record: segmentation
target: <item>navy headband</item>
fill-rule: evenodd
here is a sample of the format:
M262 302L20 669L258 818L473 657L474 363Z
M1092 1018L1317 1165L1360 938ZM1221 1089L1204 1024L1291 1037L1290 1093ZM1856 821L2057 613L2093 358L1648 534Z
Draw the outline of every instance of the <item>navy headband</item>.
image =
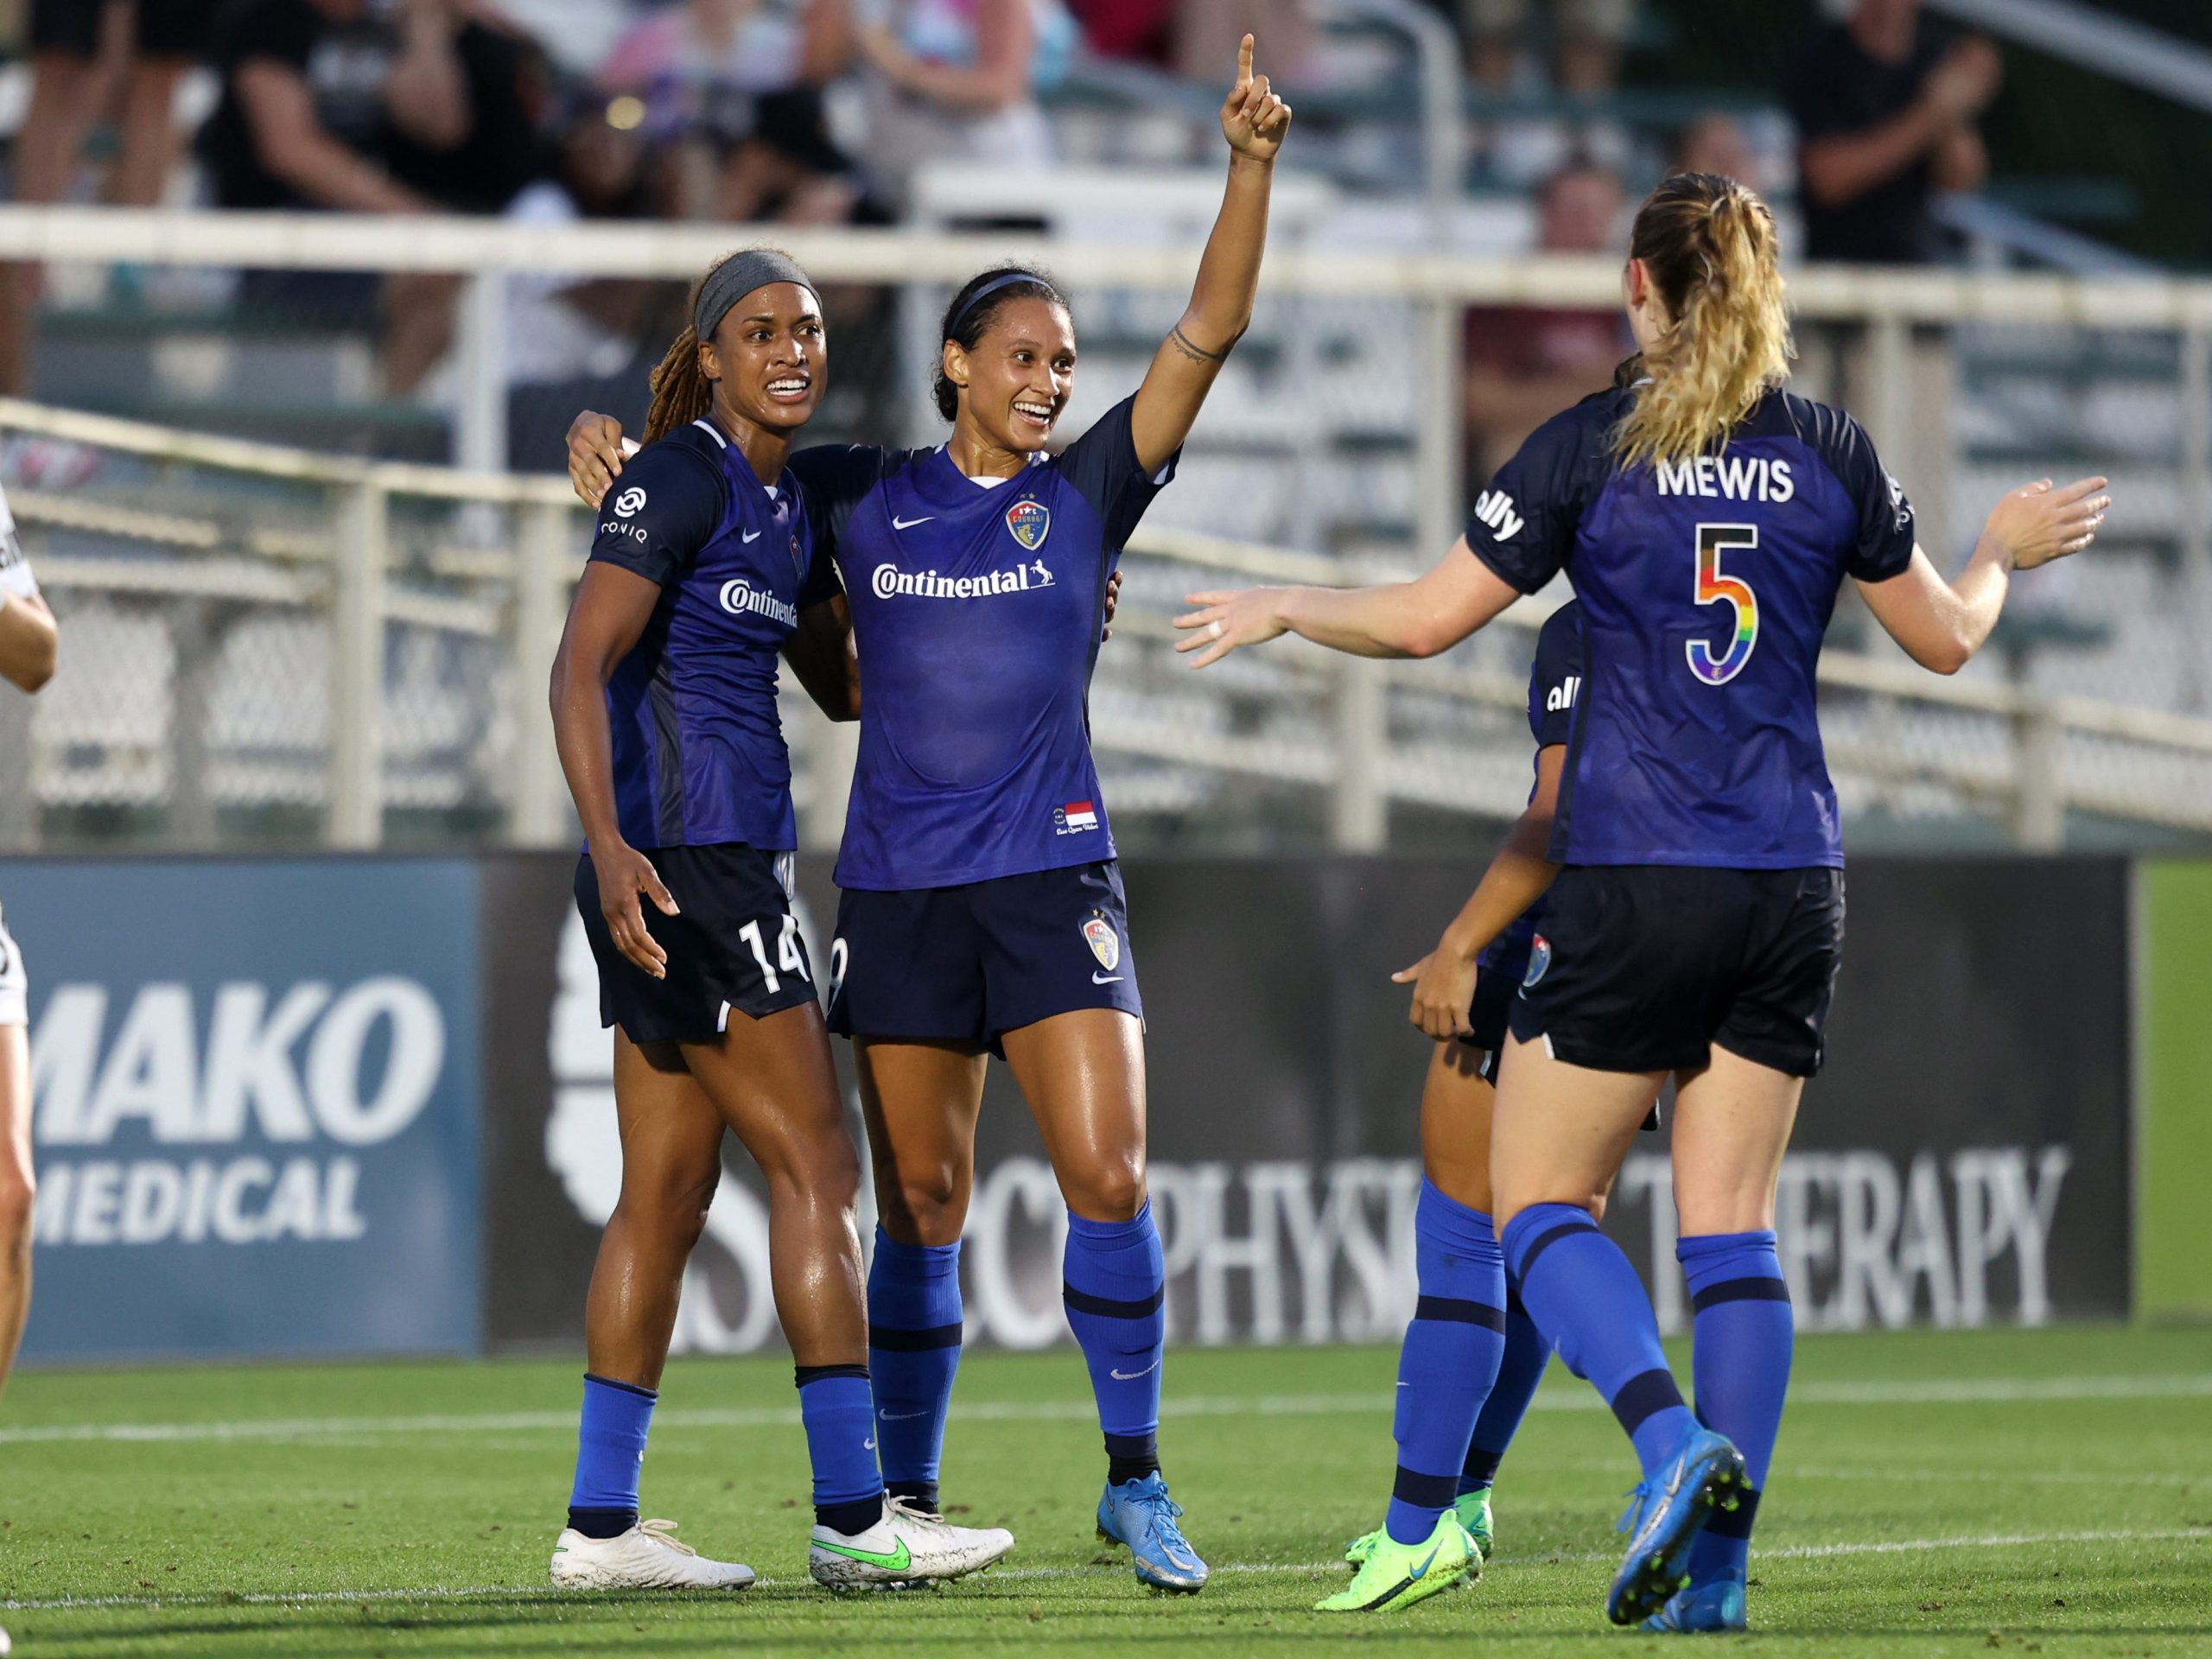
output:
M801 267L786 255L772 250L751 250L734 254L714 269L702 282L695 304L693 321L696 337L708 341L722 319L746 296L771 283L791 283L814 292L814 285Z
M971 295L955 315L946 332L947 338L956 338L961 327L985 300L995 293L1012 286L1027 283L1044 289L1057 300L1058 296L1050 282L1037 274L1027 271L1014 271L1003 274L985 283Z

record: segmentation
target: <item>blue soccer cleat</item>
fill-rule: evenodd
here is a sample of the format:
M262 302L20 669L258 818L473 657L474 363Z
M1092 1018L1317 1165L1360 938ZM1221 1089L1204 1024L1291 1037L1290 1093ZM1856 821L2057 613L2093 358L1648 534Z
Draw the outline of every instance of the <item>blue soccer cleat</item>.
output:
M1632 1489L1630 1503L1616 1529L1631 1534L1630 1543L1609 1592L1606 1611L1614 1624L1632 1625L1658 1611L1688 1581L1685 1567L1689 1548L1715 1508L1736 1509L1745 1485L1745 1463L1741 1452L1725 1437L1694 1425L1660 1469Z
M1211 1573L1175 1524L1184 1510L1170 1498L1165 1479L1155 1471L1140 1479L1106 1486L1097 1509L1097 1535L1105 1541L1126 1545L1131 1551L1135 1574L1141 1583L1163 1590L1190 1594L1205 1587Z
M1678 1590L1658 1611L1645 1620L1643 1627L1649 1631L1662 1633L1708 1633L1742 1632L1747 1629L1745 1587L1742 1581L1729 1576Z

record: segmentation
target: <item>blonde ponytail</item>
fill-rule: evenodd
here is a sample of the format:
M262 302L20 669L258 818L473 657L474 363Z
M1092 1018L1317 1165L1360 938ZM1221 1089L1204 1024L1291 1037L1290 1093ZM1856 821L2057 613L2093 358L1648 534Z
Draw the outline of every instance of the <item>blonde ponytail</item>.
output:
M1623 466L1686 461L1726 438L1765 393L1786 381L1791 348L1774 220L1764 201L1739 182L1714 174L1679 175L1664 181L1639 211L1630 240L1630 255L1641 260L1674 322L1643 361L1649 378L1636 388L1635 403L1613 436L1615 450Z

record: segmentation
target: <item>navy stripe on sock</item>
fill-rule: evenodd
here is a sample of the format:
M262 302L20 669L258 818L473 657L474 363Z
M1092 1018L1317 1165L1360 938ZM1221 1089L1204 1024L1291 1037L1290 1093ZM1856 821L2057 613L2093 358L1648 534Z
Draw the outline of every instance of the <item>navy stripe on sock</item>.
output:
M658 1401L657 1390L639 1386L587 1372L585 1381L607 1388L617 1389L649 1401Z
M1656 1368L1631 1376L1613 1396L1610 1405L1624 1431L1632 1436L1638 1427L1656 1413L1684 1403L1675 1377L1669 1370Z
M1105 1450L1109 1457L1129 1459L1154 1458L1157 1454L1157 1433L1130 1435L1107 1433L1103 1436Z
M1485 1484L1493 1483L1504 1454L1503 1451L1490 1451L1471 1446L1462 1472L1462 1479Z
M817 1366L797 1365L794 1369L795 1385L802 1389L813 1382L833 1378L848 1377L866 1381L869 1378L868 1368L863 1364L837 1364Z
M625 1509L571 1506L568 1511L568 1527L586 1537L599 1540L613 1538L638 1526L640 1512L636 1509Z
M1704 1531L1712 1536L1745 1541L1751 1536L1760 1497L1760 1492L1747 1488L1743 1491L1738 1507L1734 1510L1716 1509L1707 1522Z
M1122 1300L1097 1296L1064 1284L1064 1302L1068 1309L1096 1316L1134 1319L1147 1318L1161 1307L1164 1301L1164 1287L1141 1300Z
M1538 1236L1522 1256L1517 1276L1525 1281L1543 1253L1554 1243L1571 1235L1598 1230L1596 1224L1586 1216L1576 1221L1563 1223Z
M1720 1281L1707 1286L1692 1296L1692 1306L1694 1313L1702 1313L1709 1307L1733 1301L1750 1300L1790 1301L1786 1281L1764 1276L1753 1276Z
M893 1352L924 1352L963 1345L964 1324L956 1323L916 1330L905 1330L870 1325L868 1340L871 1348Z
M1451 1508L1459 1495L1459 1478L1457 1475L1433 1475L1421 1473L1400 1465L1396 1468L1392 1495L1394 1499L1420 1509L1442 1510Z
M1503 1332L1506 1327L1506 1314L1503 1310L1470 1300L1455 1299L1423 1294L1418 1298L1414 1319L1466 1323L1484 1326L1493 1331Z
M1526 1314L1526 1309L1519 1291L1517 1280L1509 1274L1507 1281L1507 1300L1506 1305L1508 1314Z

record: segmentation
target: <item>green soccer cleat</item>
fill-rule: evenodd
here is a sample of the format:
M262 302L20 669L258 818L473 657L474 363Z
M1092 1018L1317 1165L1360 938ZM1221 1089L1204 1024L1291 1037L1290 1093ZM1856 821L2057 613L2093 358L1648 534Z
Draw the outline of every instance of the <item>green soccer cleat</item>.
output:
M1494 1552L1490 1487L1459 1495L1455 1503L1454 1513L1471 1537L1483 1563L1486 1565ZM1363 1565L1387 1534L1381 1527L1347 1543L1344 1554L1344 1561L1356 1567Z
M1371 1611L1406 1607L1481 1574L1481 1559L1475 1542L1453 1512L1446 1512L1428 1538L1414 1545L1400 1544L1381 1531L1347 1588L1315 1604L1314 1611L1325 1612Z

